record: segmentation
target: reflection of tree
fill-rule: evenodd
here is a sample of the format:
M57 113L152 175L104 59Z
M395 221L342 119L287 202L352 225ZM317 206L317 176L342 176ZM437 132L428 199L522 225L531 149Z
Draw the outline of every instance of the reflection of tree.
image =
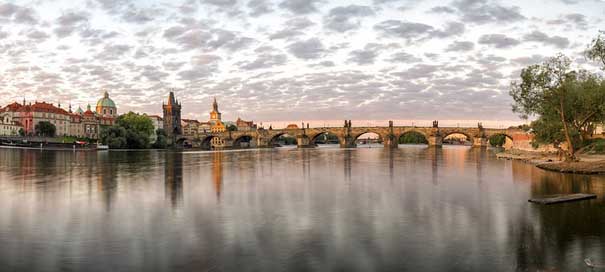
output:
M516 253L516 270L521 271L532 271L555 268L561 271L573 271L584 268L583 259L587 257L593 257L595 262L605 262L603 248L598 248L595 252L595 245L605 245L605 216L594 216L603 214L603 207L605 203L602 199L588 201L576 202L546 206L529 204L520 207L519 217L511 220L508 227L510 237L509 244L511 250ZM531 197L538 197L557 194L586 193L594 193L601 196L605 193L605 178L597 176L570 175L544 171L536 168L513 167L513 175L526 178L529 176L531 183ZM531 174L519 174L514 171L525 171Z
M170 200L173 208L180 206L182 204L183 184L183 154L179 152L167 152L164 154L165 160L165 180L164 178L165 186L165 197Z
M110 157L109 153L102 153L100 156L100 160L96 161L96 163L87 162L87 165L93 166L93 165L97 167L96 171L97 183L97 189L100 194L108 212L111 210L112 203L115 201L115 195L117 191L117 174L118 170L117 167ZM94 160L96 160L96 156L86 156L91 160L95 157ZM95 171L88 171L91 175Z
M212 176L217 198L217 200L220 200L221 192L222 192L223 178L223 157L224 153L222 152L215 152L213 153L212 162Z

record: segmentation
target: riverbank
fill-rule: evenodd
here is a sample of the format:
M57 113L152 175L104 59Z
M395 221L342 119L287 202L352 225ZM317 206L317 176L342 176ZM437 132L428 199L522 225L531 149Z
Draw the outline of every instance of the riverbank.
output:
M560 161L556 153L542 152L536 152L516 150L509 150L495 155L500 159L519 160L534 165L539 168L544 170L565 173L597 175L605 174L605 155L581 154L577 156L579 161L575 162L570 162Z
M530 151L516 150L507 150L496 154L496 157L500 159L513 160L518 160L532 164L537 165L543 163L558 161L557 155L553 153L547 152Z

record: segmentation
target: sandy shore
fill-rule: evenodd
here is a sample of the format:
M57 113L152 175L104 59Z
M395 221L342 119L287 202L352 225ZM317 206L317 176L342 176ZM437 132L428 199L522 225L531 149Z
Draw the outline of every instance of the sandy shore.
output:
M590 174L605 174L605 155L592 155L582 154L578 155L579 162L568 162L560 161L556 154L551 153L533 152L514 150L504 152L496 154L497 158L519 160L532 164L541 169L558 172L565 173Z

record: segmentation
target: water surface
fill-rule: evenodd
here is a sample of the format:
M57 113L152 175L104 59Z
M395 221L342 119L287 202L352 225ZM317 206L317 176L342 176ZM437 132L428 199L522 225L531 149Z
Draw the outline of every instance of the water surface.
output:
M0 149L0 265L4 270L27 271L450 271L585 271L584 258L605 264L605 178L545 172L524 163L496 159L493 151L453 146L430 148L423 146L402 146L394 150L379 148L341 149L337 148L252 150L224 152L74 152ZM551 206L538 206L527 202L528 198L551 193L598 193L599 199Z

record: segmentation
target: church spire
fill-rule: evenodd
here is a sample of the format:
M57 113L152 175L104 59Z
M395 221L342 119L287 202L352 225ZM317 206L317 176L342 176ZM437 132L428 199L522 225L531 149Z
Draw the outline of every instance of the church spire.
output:
M218 104L216 98L217 97L214 97L213 106L213 110L216 112L218 112Z

